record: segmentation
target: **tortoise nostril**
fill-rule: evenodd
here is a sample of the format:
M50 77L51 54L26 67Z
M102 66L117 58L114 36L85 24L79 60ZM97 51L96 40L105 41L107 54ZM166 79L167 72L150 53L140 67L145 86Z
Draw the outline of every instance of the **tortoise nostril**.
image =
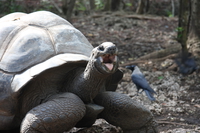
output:
M115 47L110 47L108 50L109 53L114 54L116 51L116 47L114 46Z

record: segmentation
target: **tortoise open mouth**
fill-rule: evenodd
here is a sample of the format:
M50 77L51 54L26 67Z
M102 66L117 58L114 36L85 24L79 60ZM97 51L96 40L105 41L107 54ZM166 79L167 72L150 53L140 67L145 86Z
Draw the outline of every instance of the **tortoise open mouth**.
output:
M110 71L113 69L115 61L116 63L117 61L117 56L115 55L105 54L101 56L100 55L100 60L103 65L107 67Z

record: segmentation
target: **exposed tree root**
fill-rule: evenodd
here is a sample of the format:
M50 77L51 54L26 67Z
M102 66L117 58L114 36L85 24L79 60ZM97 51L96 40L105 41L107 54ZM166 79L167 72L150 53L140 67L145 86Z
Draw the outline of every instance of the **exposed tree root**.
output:
M155 62L159 62L163 61L167 59L174 59L179 55L177 54L172 54L165 57L156 59L154 59L142 60L138 60L131 62L120 65L121 67L134 64L135 65L150 62L148 61Z
M163 61L167 59L175 59L178 55L179 51L180 53L181 47L180 45L176 45L178 46L173 46L166 49L161 50L159 51L155 51L149 54L143 56L139 58L134 61L127 63L122 64L120 65L121 67L134 64L135 65L148 62L150 61L153 62L159 62Z
M162 19L170 21L169 20L179 21L178 20L178 18L174 17L165 17L161 16L163 17L157 16L153 16L153 17L149 15L143 15L133 14L129 15L121 13L122 12L116 12L118 13L113 14L115 13L107 15L105 14L106 15L98 14L90 16L93 18L108 17L112 17L110 16L117 17L115 16L125 18L130 18L144 20L162 20Z

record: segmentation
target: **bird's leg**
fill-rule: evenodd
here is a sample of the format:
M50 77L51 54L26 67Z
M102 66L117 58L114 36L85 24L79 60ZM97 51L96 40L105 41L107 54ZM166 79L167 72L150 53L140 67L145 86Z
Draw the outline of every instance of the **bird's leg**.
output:
M138 95L140 92L139 93L140 88L136 86L137 88L137 97Z

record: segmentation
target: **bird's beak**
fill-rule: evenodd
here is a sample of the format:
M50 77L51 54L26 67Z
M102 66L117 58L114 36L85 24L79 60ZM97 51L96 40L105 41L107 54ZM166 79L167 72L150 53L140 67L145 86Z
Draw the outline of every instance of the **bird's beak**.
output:
M131 66L125 66L126 69L131 69Z

